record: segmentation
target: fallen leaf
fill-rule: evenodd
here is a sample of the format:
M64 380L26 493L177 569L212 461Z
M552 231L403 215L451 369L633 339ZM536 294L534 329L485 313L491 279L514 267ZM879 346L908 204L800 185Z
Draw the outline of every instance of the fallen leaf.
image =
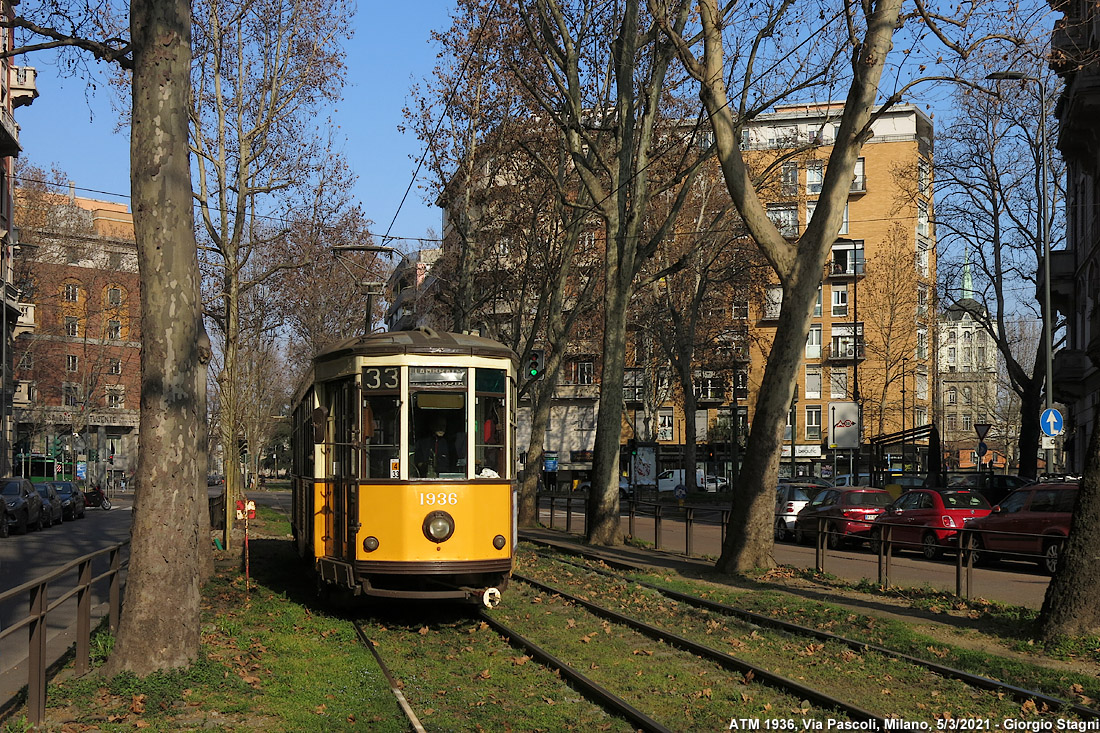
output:
M1029 699L1021 707L1021 711L1025 714L1036 714L1038 711L1037 707L1034 701Z
M490 678L491 674L489 669L484 669L475 676L475 679L479 679L486 680Z
M315 708L314 712L318 715L323 715L327 708L325 704L321 704Z
M426 636L429 632L429 628L426 626L422 626L418 631L419 635L424 636Z
M133 695L131 704L129 709L131 713L140 714L145 713L145 701L146 697L143 693L138 695Z

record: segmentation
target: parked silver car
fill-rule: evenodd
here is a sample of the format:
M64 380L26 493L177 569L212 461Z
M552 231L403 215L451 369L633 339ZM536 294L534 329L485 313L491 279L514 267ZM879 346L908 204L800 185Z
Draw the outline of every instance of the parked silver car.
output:
M783 482L778 484L776 497L774 535L776 541L782 541L791 537L795 528L795 520L798 514L823 487L809 483Z

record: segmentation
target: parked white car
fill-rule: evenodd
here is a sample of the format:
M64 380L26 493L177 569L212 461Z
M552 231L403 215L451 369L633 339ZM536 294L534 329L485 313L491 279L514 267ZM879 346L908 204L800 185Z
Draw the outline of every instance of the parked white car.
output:
M776 498L774 534L776 541L782 541L792 536L795 526L795 521L798 514L823 487L808 483L783 482L778 484Z
M684 469L674 469L664 471L658 475L657 486L659 492L674 491L677 486L682 485L686 487L685 473ZM714 476L704 476L703 469L697 469L696 476L696 486L699 491L716 492L720 486L726 483L724 479L720 479Z

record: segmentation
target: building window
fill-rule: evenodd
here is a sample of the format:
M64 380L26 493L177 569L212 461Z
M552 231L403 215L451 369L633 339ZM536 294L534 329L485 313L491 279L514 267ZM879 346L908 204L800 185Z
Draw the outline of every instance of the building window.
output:
M973 422L971 414L963 414L963 428L968 431L973 429Z
M963 403L965 405L972 405L972 389L969 387L963 387L962 391Z
M919 199L917 203L918 212L917 213L917 234L922 237L930 237L930 231L929 208L927 200Z
M952 387L947 390L947 404L953 405L957 403L957 389L954 387Z
M806 179L807 177L806 191L807 195L816 195L820 194L822 187L824 172L824 165L823 161L811 161L807 164Z
M732 317L736 320L747 320L749 316L749 304L748 300L734 300L732 307Z
M806 439L812 441L821 441L821 424L822 408L819 406L807 406L805 412L806 423L805 434Z
M916 383L917 399L922 400L927 400L929 397L929 381L928 374L922 366L916 373Z
M847 284L834 284L831 289L832 291L832 316L846 316L848 313L848 293Z
M805 373L805 398L810 399L819 399L821 392L822 375L820 366L807 366Z
M70 372L74 372L78 371L79 360L77 355L70 354L66 356L66 371Z
M923 328L918 328L917 335L917 341L916 358L923 360L928 358L927 329Z
M671 410L661 410L658 415L658 424L657 441L671 441L674 437L674 417Z
M925 196L930 196L931 192L931 166L928 160L922 158L918 160L918 191Z
M775 319L779 318L782 305L783 293L782 285L768 285L765 296L764 319Z
M956 362L956 347L949 347L947 350L947 359L948 363L953 364Z
M62 397L63 405L67 407L76 407L78 404L79 389L77 384L69 382L62 383Z
M32 351L25 351L22 355L17 364L16 369L25 370L32 370L34 367L34 359Z
M953 432L957 431L957 416L952 414L946 416L946 426L948 431Z
M109 288L107 292L107 301L110 306L120 306L122 302L122 292L120 288Z
M65 283L63 289L63 300L69 302L77 302L79 298L79 286L74 283Z
M121 322L117 320L108 320L107 337L110 339L121 339Z
M821 350L823 330L821 325L812 325L808 333L805 354L805 358L817 359L821 357Z
M114 375L122 375L122 363L120 359L109 359L109 374Z
M624 401L629 402L639 402L643 401L644 391L644 372L640 369L626 369L624 372Z
M123 409L125 406L124 390L120 387L108 387L106 395L107 401L107 407L113 409Z
M847 397L847 391L848 377L846 369L840 368L834 368L830 370L830 397L835 399Z
M814 308L813 313L813 317L821 317L822 313L823 290L823 286L819 285L818 289L817 298Z
M927 286L923 284L919 284L917 290L917 315L920 316L926 315L928 311L928 290Z
M922 407L918 407L915 411L915 425L920 426L928 424L927 413L926 409Z
M798 187L798 166L797 162L789 161L782 164L781 173L781 195L786 196L793 196L797 195Z
M987 350L985 346L976 347L976 366L981 369L988 369L989 367L987 360Z
M593 384L594 365L592 361L575 361L569 363L569 372L567 376L566 384L585 385L589 385Z
M852 192L862 192L866 191L865 159L861 157L857 161L854 170L853 179L850 190Z
M798 220L798 208L796 204L783 204L781 205L769 205L767 208L767 213L769 217L775 225L782 236L790 238L797 237L799 233Z
M79 322L77 318L73 317L65 317L64 320L65 332L68 337L79 337Z

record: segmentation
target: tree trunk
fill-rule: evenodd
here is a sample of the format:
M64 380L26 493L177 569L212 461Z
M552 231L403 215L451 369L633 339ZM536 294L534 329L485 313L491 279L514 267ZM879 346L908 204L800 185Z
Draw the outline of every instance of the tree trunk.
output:
M1029 477L1037 477L1040 473L1038 469L1038 454L1040 443L1040 419L1042 411L1042 402L1041 387L1043 379L1040 373L1041 367L1037 366L1035 374L1030 381L1024 385L1026 389L1020 396L1020 407L1021 421L1019 435L1019 475ZM1050 472L1051 467L1046 467L1045 471Z
M538 521L537 492L537 484L545 441L545 437L551 406L554 379L550 379L551 374L544 374L543 381L536 385L532 391L531 432L528 448L528 456L525 464L524 479L520 486L518 517L518 524L522 527L535 527ZM551 372L556 377L557 369Z
M630 295L629 281L625 286L618 283L619 271L609 267L603 344L601 379L594 457L592 487L589 494L586 530L587 542L596 545L616 545L622 542L619 513L618 477L622 422L624 364L626 353L626 340L627 309Z
M1096 589L1100 582L1100 553L1096 552L1097 535L1100 530L1100 429L1093 428L1090 440L1084 476L1080 484L1078 499L1073 515L1070 533L1056 574L1048 587L1039 618L1039 634L1045 641L1052 641L1063 636L1094 636L1100 633L1100 605L1096 599Z
M198 262L193 223L189 153L188 108L190 88L190 10L188 2L155 2L139 0L131 4L131 30L134 54L131 160L134 217L141 278L142 333L141 376L142 402L129 577L118 637L104 671L111 675L127 670L139 675L189 665L198 656L200 635L199 546L200 473L195 450L201 441L202 402L196 379L200 359L201 309Z

